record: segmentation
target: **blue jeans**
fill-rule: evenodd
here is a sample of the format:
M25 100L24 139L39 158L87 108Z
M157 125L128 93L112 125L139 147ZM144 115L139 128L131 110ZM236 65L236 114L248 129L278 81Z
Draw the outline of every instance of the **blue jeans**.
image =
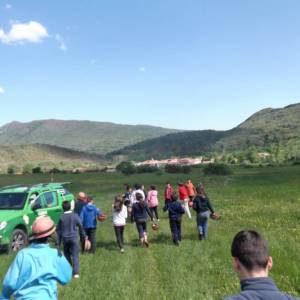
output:
M139 221L137 220L136 222L136 226L138 231L139 237L140 239L144 238L146 233L147 233L147 225L146 221Z
M207 238L208 232L208 221L210 214L209 210L204 212L202 212L197 215L197 225L199 232L199 234L203 236L205 238Z
M77 239L65 239L63 242L64 251L63 251L66 258L70 264L73 268L73 274L79 274L79 244Z

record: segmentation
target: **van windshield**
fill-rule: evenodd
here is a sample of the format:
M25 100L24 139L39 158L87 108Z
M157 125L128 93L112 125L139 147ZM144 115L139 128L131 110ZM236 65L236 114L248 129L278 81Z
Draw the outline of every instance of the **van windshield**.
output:
M22 209L24 206L28 194L26 193L0 193L0 209Z

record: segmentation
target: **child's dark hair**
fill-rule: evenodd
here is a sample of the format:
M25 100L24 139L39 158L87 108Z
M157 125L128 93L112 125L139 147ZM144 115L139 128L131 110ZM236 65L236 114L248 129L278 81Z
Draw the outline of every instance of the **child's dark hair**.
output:
M29 242L31 243L46 244L49 242L50 236L48 236L46 237L41 238L37 239L30 239Z
M123 204L123 198L120 196L116 196L114 201L114 205L113 207L116 212L120 212L122 210Z
M68 201L63 201L62 206L64 212L67 211L69 211L71 208L71 203Z
M141 184L135 184L135 188L136 190L141 189Z
M87 203L89 203L93 202L94 198L93 200L93 197L89 196L88 198L87 196Z
M197 186L196 188L196 192L199 194L201 194L205 195L205 192L203 186Z
M171 200L173 201L177 201L178 199L177 193L175 192L173 192L171 196Z
M233 240L231 248L231 255L239 260L242 265L249 271L260 269L264 269L267 267L269 255L268 254L268 249L266 240L255 230L243 230L236 234Z
M128 191L131 189L131 188L129 184L125 183L124 186L127 192Z
M152 190L156 190L156 186L155 185L151 185L150 188Z

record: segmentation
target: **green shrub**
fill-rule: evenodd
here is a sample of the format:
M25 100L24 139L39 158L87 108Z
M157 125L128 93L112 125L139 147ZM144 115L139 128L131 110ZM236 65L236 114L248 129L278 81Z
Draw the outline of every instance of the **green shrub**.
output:
M34 167L36 168L32 168L32 174L41 174L42 172L41 167Z
M128 175L136 173L137 170L135 166L131 161L126 161L128 162L121 162L121 163L117 165L116 169L118 172L122 172L124 174Z
M66 173L65 171L58 168L51 168L53 169L49 170L49 174L50 173L56 174L63 173L61 174Z
M32 173L33 166L31 164L27 164L23 166L22 174L23 173L24 174L28 174Z
M136 167L137 174L138 173L153 173L158 171L160 169L156 166L144 165L143 165Z
M11 175L16 173L17 171L17 166L13 165L9 165L7 169L7 174L11 174Z
M205 175L228 175L232 174L232 170L228 165L224 164L209 164L205 166L203 171Z
M172 164L169 164L165 166L165 172L170 173L183 173L187 174L191 172L191 167L189 166L184 166Z

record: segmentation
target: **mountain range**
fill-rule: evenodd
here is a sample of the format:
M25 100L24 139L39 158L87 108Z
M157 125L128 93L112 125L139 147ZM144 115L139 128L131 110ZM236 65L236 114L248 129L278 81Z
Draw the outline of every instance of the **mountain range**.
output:
M201 155L211 152L217 152L245 150L251 146L254 146L263 149L274 142L279 143L284 147L300 144L300 103L277 109L267 108L260 111L254 114L238 126L230 130L224 131L204 130L188 131L169 134L165 136L147 140L124 148L120 150L112 152L111 155L126 155L132 159L148 159L152 157L160 158L171 156Z
M263 149L275 142L285 147L292 145L300 145L300 102L280 109L267 108L259 111L234 128L226 131L204 130L183 131L152 126L142 125L125 125L110 123L83 121L44 120L28 122L29 123L13 122L0 127L0 167L9 163L33 162L45 164L52 161L56 163L65 162L75 165L80 163L99 164L105 164L109 159L121 155L134 160L138 160L176 156L202 155L214 152L235 151L243 150L253 146Z
M42 144L45 144L62 147L85 152L103 155L110 152L151 138L155 138L161 136L171 133L178 132L178 130L144 125L125 125L103 122L81 121L47 120L39 120L26 123L16 122L12 122L0 127L0 145Z

